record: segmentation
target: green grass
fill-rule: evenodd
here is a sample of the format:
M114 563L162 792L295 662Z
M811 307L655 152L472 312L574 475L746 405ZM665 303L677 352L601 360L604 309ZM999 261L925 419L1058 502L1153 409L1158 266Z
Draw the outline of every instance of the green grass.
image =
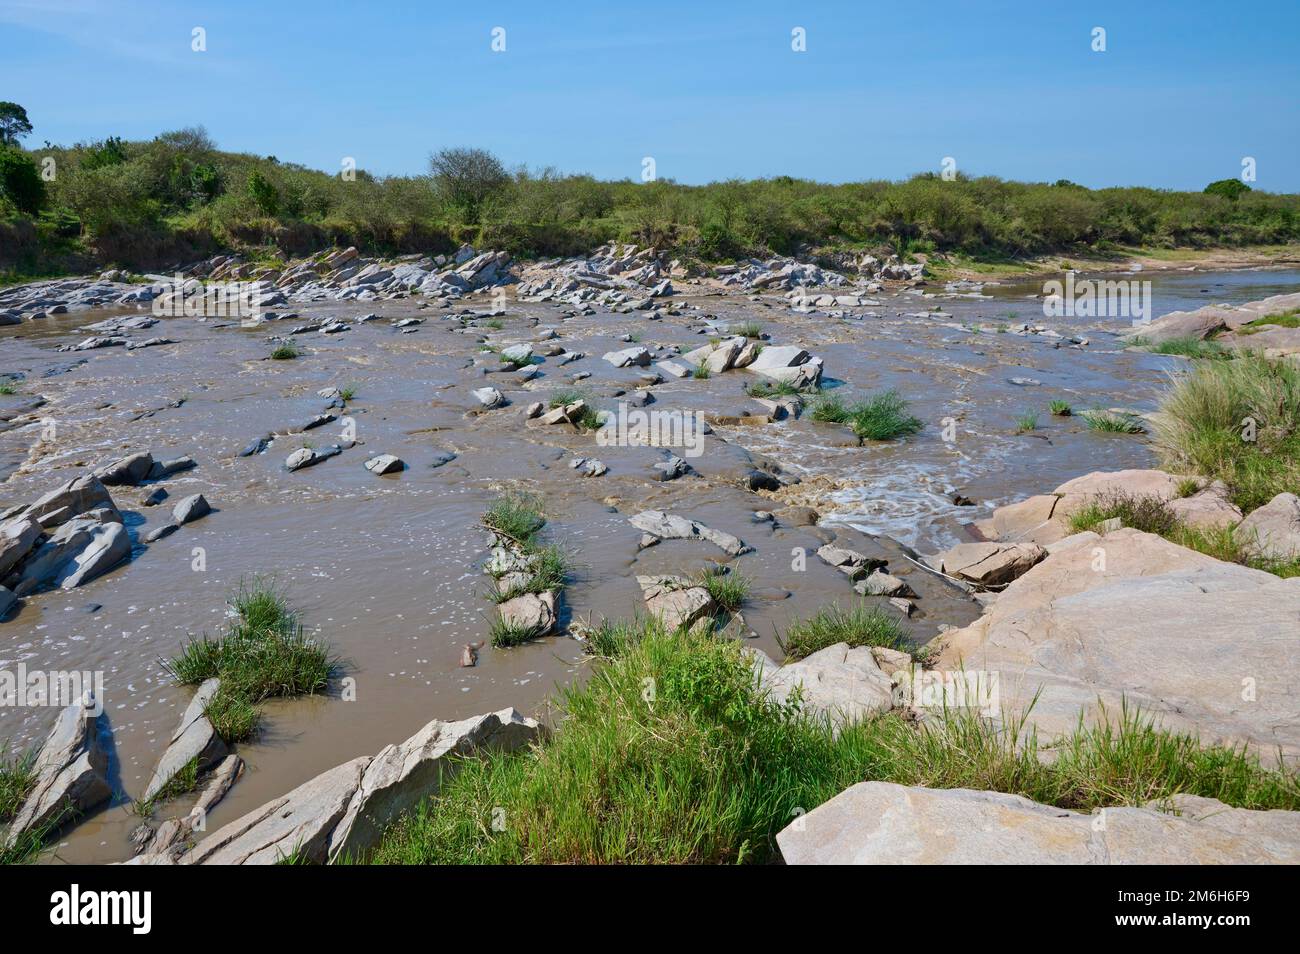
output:
M1232 357L1232 352L1215 342L1194 337L1185 337L1166 340L1158 344L1141 346L1150 352L1156 354L1179 356L1196 359L1224 359Z
M1070 515L1069 521L1072 532L1094 531L1106 520L1119 518L1123 526L1168 537L1180 526L1176 515L1169 510L1161 498L1152 496L1140 496L1116 492L1095 498Z
M708 367L704 364L699 364L694 370L692 374L692 378L699 380L706 380L711 377L711 373Z
M1004 791L1072 810L1144 804L1183 792L1217 798L1231 805L1256 809L1300 809L1300 785L1293 770L1269 770L1244 751L1200 745L1195 738L1159 731L1137 711L1123 710L1111 727L1081 728L1055 746L1053 759L1042 758L1034 734L1015 718L1003 729L964 710L941 713L920 725L892 713L834 730L825 720L802 712L798 699L779 704L763 692L738 642L651 627L626 627L610 658L597 663L587 683L561 690L557 732L526 750L468 756L443 778L440 792L390 827L368 861L383 864L633 863L688 864L768 863L778 857L774 836L797 817L860 781Z
M1228 484L1235 505L1248 513L1284 491L1295 491L1300 485L1300 368L1283 361L1272 361L1257 353L1243 353L1233 362L1203 362L1176 378L1162 400L1154 422L1155 445L1163 465L1172 472L1190 472Z
M1038 414L1031 412L1027 412L1017 418L1017 434L1034 431L1038 428Z
M1070 404L1063 400L1057 399L1051 401L1049 405L1049 410L1053 416L1072 416L1072 409Z
M179 655L164 663L164 669L183 685L197 685L213 677L221 679L220 688L205 710L224 741L231 743L251 737L258 725L257 705L268 698L314 694L325 689L339 665L325 644L305 635L298 614L290 608L284 593L270 580L257 577L242 583L230 603L235 615L224 634L214 638L206 636L187 642Z
M1256 319L1237 329L1237 334L1251 335L1265 330L1265 326L1274 326L1286 328L1300 328L1300 309L1292 309L1285 312Z
M294 345L286 343L278 346L271 352L270 357L273 360L290 360L295 359L300 356L300 353Z
M504 328L504 323L499 319L493 318L491 319L482 320L476 323L480 327L492 330L500 330Z
M890 389L849 405L837 394L823 394L815 401L810 413L813 420L825 423L848 424L859 438L871 440L887 440L916 433L922 428L923 422L907 413L908 404L895 390Z
M788 662L801 659L836 643L847 643L850 647L875 646L897 649L904 649L908 631L896 616L889 614L880 607L861 602L847 609L834 605L824 607L813 616L790 626L777 641Z
M1104 433L1135 434L1145 433L1145 428L1141 419L1136 415L1129 413L1104 410L1087 410L1081 414L1089 429Z
M148 799L135 802L132 806L132 810L135 814L145 817L151 816L159 805L165 802L192 792L197 788L200 775L199 766L199 758L195 756L177 771L165 786Z
M762 324L752 321L748 321L729 326L728 331L730 335L754 339L761 339L764 332Z
M530 564L527 581L521 585L502 589L499 580L496 586L488 595L493 602L501 603L527 593L539 594L548 591L557 591L564 588L567 583L571 565L570 560L566 553L557 545L550 545L537 549L529 554Z
M801 390L790 382L780 381L774 382L760 381L745 385L745 391L750 397L769 399L779 397L793 397L801 394Z
M339 396L344 402L351 402L355 397L358 389L353 384L340 389Z
M9 396L18 393L16 386L10 382L6 381L0 381L0 395L5 396Z
M0 834L3 834L5 824L15 817L37 780L33 768L35 759L33 752L20 756L10 755L7 743L0 743ZM26 834L9 847L0 846L0 865L20 864L34 860L47 836L56 825Z
M503 355L500 358L501 363L510 367L514 370L520 370L533 364L533 358L530 354L528 357L507 357Z
M506 620L496 614L489 623L489 636L492 646L499 648L507 648L521 645L530 641L538 635L535 627L523 626Z
M579 401L583 402L583 407L577 419L572 423L581 430L595 430L600 428L599 411L590 391L578 388L571 388L554 393L549 402L549 408L553 409L570 405Z
M1176 489L1176 496L1181 499L1190 497L1197 493L1202 487L1202 481L1194 477L1184 477L1179 480Z
M701 573L700 585L705 589L716 604L725 612L734 613L745 603L752 588L752 580L735 569L716 567Z
M526 552L532 552L536 539L546 522L539 497L524 493L507 493L493 502L483 516L483 524L490 530L516 544Z

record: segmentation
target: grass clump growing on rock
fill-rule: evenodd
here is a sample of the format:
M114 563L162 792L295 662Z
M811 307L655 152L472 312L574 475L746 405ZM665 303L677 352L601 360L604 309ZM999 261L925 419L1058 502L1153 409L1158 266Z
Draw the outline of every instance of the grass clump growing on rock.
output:
M13 383L6 381L0 381L0 396L10 396L17 393L17 388Z
M285 343L278 346L271 352L270 357L273 360L291 360L299 357L300 353L294 345L289 343Z
M763 328L760 323L752 321L740 323L730 326L728 330L731 335L751 339L761 339L763 335Z
M710 370L705 364L701 364L696 367L692 373L692 378L699 380L708 380L711 376Z
M1169 536L1179 527L1179 520L1160 497L1132 495L1121 492L1115 492L1092 500L1070 515L1069 521L1072 532L1095 531L1105 521L1118 518L1123 526L1163 536Z
M1171 471L1190 471L1228 484L1235 504L1246 513L1270 501L1276 494L1300 487L1300 368L1253 353L1244 353L1232 362L1205 362L1177 377L1162 401L1154 421L1155 444L1164 466Z
M1041 760L1033 733L1015 718L1002 728L965 709L942 712L921 726L895 713L833 729L825 720L803 712L797 699L779 704L764 692L738 642L638 623L608 625L610 650L585 684L561 690L558 731L524 751L467 755L436 794L389 828L368 861L382 864L631 863L766 863L776 856L775 835L797 817L860 781L1004 791L1068 809L1143 804L1186 791L1245 808L1300 808L1300 786L1292 769L1268 770L1243 750L1201 746L1193 737L1159 731L1136 711L1125 710L1113 726L1080 729L1059 743L1052 761Z
M483 516L483 524L490 530L517 544L527 552L531 552L537 536L546 523L539 498L533 495L520 493L511 493L504 495L493 502Z
M226 743L248 739L255 731L259 721L258 704L268 698L313 694L323 690L337 670L337 662L325 645L305 635L298 614L289 607L285 595L269 580L258 578L242 584L230 603L235 615L225 634L215 638L204 637L187 643L179 654L163 666L181 685L197 685L211 678L220 678L220 687L204 711Z
M780 381L771 382L761 381L746 385L745 390L750 397L757 398L794 397L801 394L801 390L790 382Z
M1072 416L1072 408L1070 404L1063 400L1057 399L1051 401L1049 405L1049 410L1053 416Z
M36 781L33 765L34 760L32 756L10 756L6 745L0 745L0 825L4 824L16 815L26 797L34 786Z
M1292 309L1285 312L1256 319L1237 329L1237 333L1248 335L1257 333L1264 330L1266 326L1273 326L1287 328L1300 328L1300 309Z
M836 643L847 643L850 647L875 646L898 649L903 648L907 637L907 629L898 618L877 606L871 606L863 602L846 609L836 605L824 607L811 617L792 625L777 641L788 662L801 659Z
M1036 413L1028 412L1017 418L1017 433L1024 433L1033 431L1038 428L1038 417Z
M1196 359L1225 359L1231 357L1231 352L1215 342L1194 337L1170 339L1153 345L1145 345L1145 350L1155 354L1178 356Z
M719 607L726 612L735 613L748 598L752 585L752 580L736 570L723 567L714 567L701 574L700 584Z

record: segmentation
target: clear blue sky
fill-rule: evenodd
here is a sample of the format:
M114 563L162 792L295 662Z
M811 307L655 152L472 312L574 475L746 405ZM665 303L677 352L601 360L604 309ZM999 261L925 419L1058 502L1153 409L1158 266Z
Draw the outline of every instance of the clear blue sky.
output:
M24 104L36 129L27 146L119 136L144 139L168 129L202 123L222 148L259 153L335 172L345 155L377 174L422 172L430 150L449 145L483 145L507 162L615 178L638 178L643 156L654 156L659 176L690 182L786 174L829 181L903 177L954 157L961 171L1034 181L1067 178L1090 186L1123 185L1193 188L1240 173L1242 156L1257 159L1258 189L1300 192L1300 0L1069 2L1063 0L779 3L639 2L349 2L74 0L0 0L0 98ZM793 27L806 29L807 53L790 50ZM191 52L192 28L206 29L207 52ZM506 29L506 52L491 52L491 29ZM1107 52L1092 52L1091 30L1107 30Z

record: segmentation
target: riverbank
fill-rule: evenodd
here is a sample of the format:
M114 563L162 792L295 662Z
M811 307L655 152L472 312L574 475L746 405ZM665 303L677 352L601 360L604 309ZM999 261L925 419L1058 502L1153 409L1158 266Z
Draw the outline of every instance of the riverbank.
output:
M519 263L492 250L387 262L343 253L280 265L205 260L203 278L256 283L256 315L185 314L186 290L118 280L42 283L10 294L19 320L0 329L5 357L0 448L8 520L20 519L63 482L99 473L108 496L69 499L72 520L122 527L130 555L67 588L33 581L0 624L3 666L101 671L116 774L108 798L60 840L60 858L99 862L129 858L140 804L194 695L162 667L195 638L227 630L227 599L252 575L276 577L310 637L327 645L343 666L322 693L262 702L260 731L232 747L249 767L210 808L211 832L336 769L418 735L432 718L447 725L511 708L554 728L557 687L590 682L612 656L600 623L651 613L718 628L786 671L779 684L828 662L782 667L793 635L844 632L824 612L874 608L890 622L863 627L888 650L930 663L941 635L968 631L1046 574L1087 575L1049 553L1003 589L946 579L982 562L927 563L961 545L993 540L971 526L1091 471L1149 471L1158 456L1148 433L1099 430L1084 413L1150 415L1184 359L1126 347L1127 319L1045 317L1041 300L974 296L913 277L906 262L881 260L866 278L786 259L706 277L649 250L615 246L581 260ZM519 493L541 499L545 522L523 548L505 546L481 525L498 500ZM682 440L655 447L590 431L588 412L667 414ZM907 722L894 700L895 656L869 651L827 668L877 687L871 705ZM0 708L0 735L15 753L34 750L54 725L54 708ZM493 622L507 604L519 593L531 640L493 647ZM919 420L889 440L863 440L888 391L906 402L893 421ZM1151 553L1122 534L1110 543L1137 549L1090 599L1109 600ZM1262 737L1255 720L1208 705L1224 743ZM1242 564L1220 582L1242 589L1294 584ZM197 794L161 801L149 825L184 817ZM568 557L562 570L526 562L554 545ZM210 511L185 520L174 509L198 494ZM50 542L39 520L34 532L11 537L34 548ZM1188 673L1169 669L1170 686L1202 692ZM1254 654L1243 658L1256 670L1286 672ZM1117 680L1105 685L1133 696L1143 687ZM773 807L761 828L775 837L779 812ZM1287 589L1263 602L1285 609ZM1116 671L1143 671L1126 657Z

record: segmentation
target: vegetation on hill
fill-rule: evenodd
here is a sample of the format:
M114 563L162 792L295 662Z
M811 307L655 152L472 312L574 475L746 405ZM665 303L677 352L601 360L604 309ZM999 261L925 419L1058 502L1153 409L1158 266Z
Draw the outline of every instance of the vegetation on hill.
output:
M1063 180L1050 184L919 174L907 180L825 184L788 177L687 186L671 181L602 181L586 175L507 168L492 154L476 149L447 149L432 155L427 175L378 177L359 169L332 174L261 156L220 151L201 127L166 132L149 141L108 140L24 150L15 145L31 128L18 105L0 142L0 225L8 266L29 270L77 255L91 262L157 267L234 247L261 247L286 256L349 243L371 252L432 252L450 250L463 241L527 256L577 254L613 239L666 248L681 256L708 261L795 251L954 252L989 260L1059 251L1106 252L1121 246L1234 246L1300 240L1300 196L1213 185L1200 193L1141 188L1088 189Z

